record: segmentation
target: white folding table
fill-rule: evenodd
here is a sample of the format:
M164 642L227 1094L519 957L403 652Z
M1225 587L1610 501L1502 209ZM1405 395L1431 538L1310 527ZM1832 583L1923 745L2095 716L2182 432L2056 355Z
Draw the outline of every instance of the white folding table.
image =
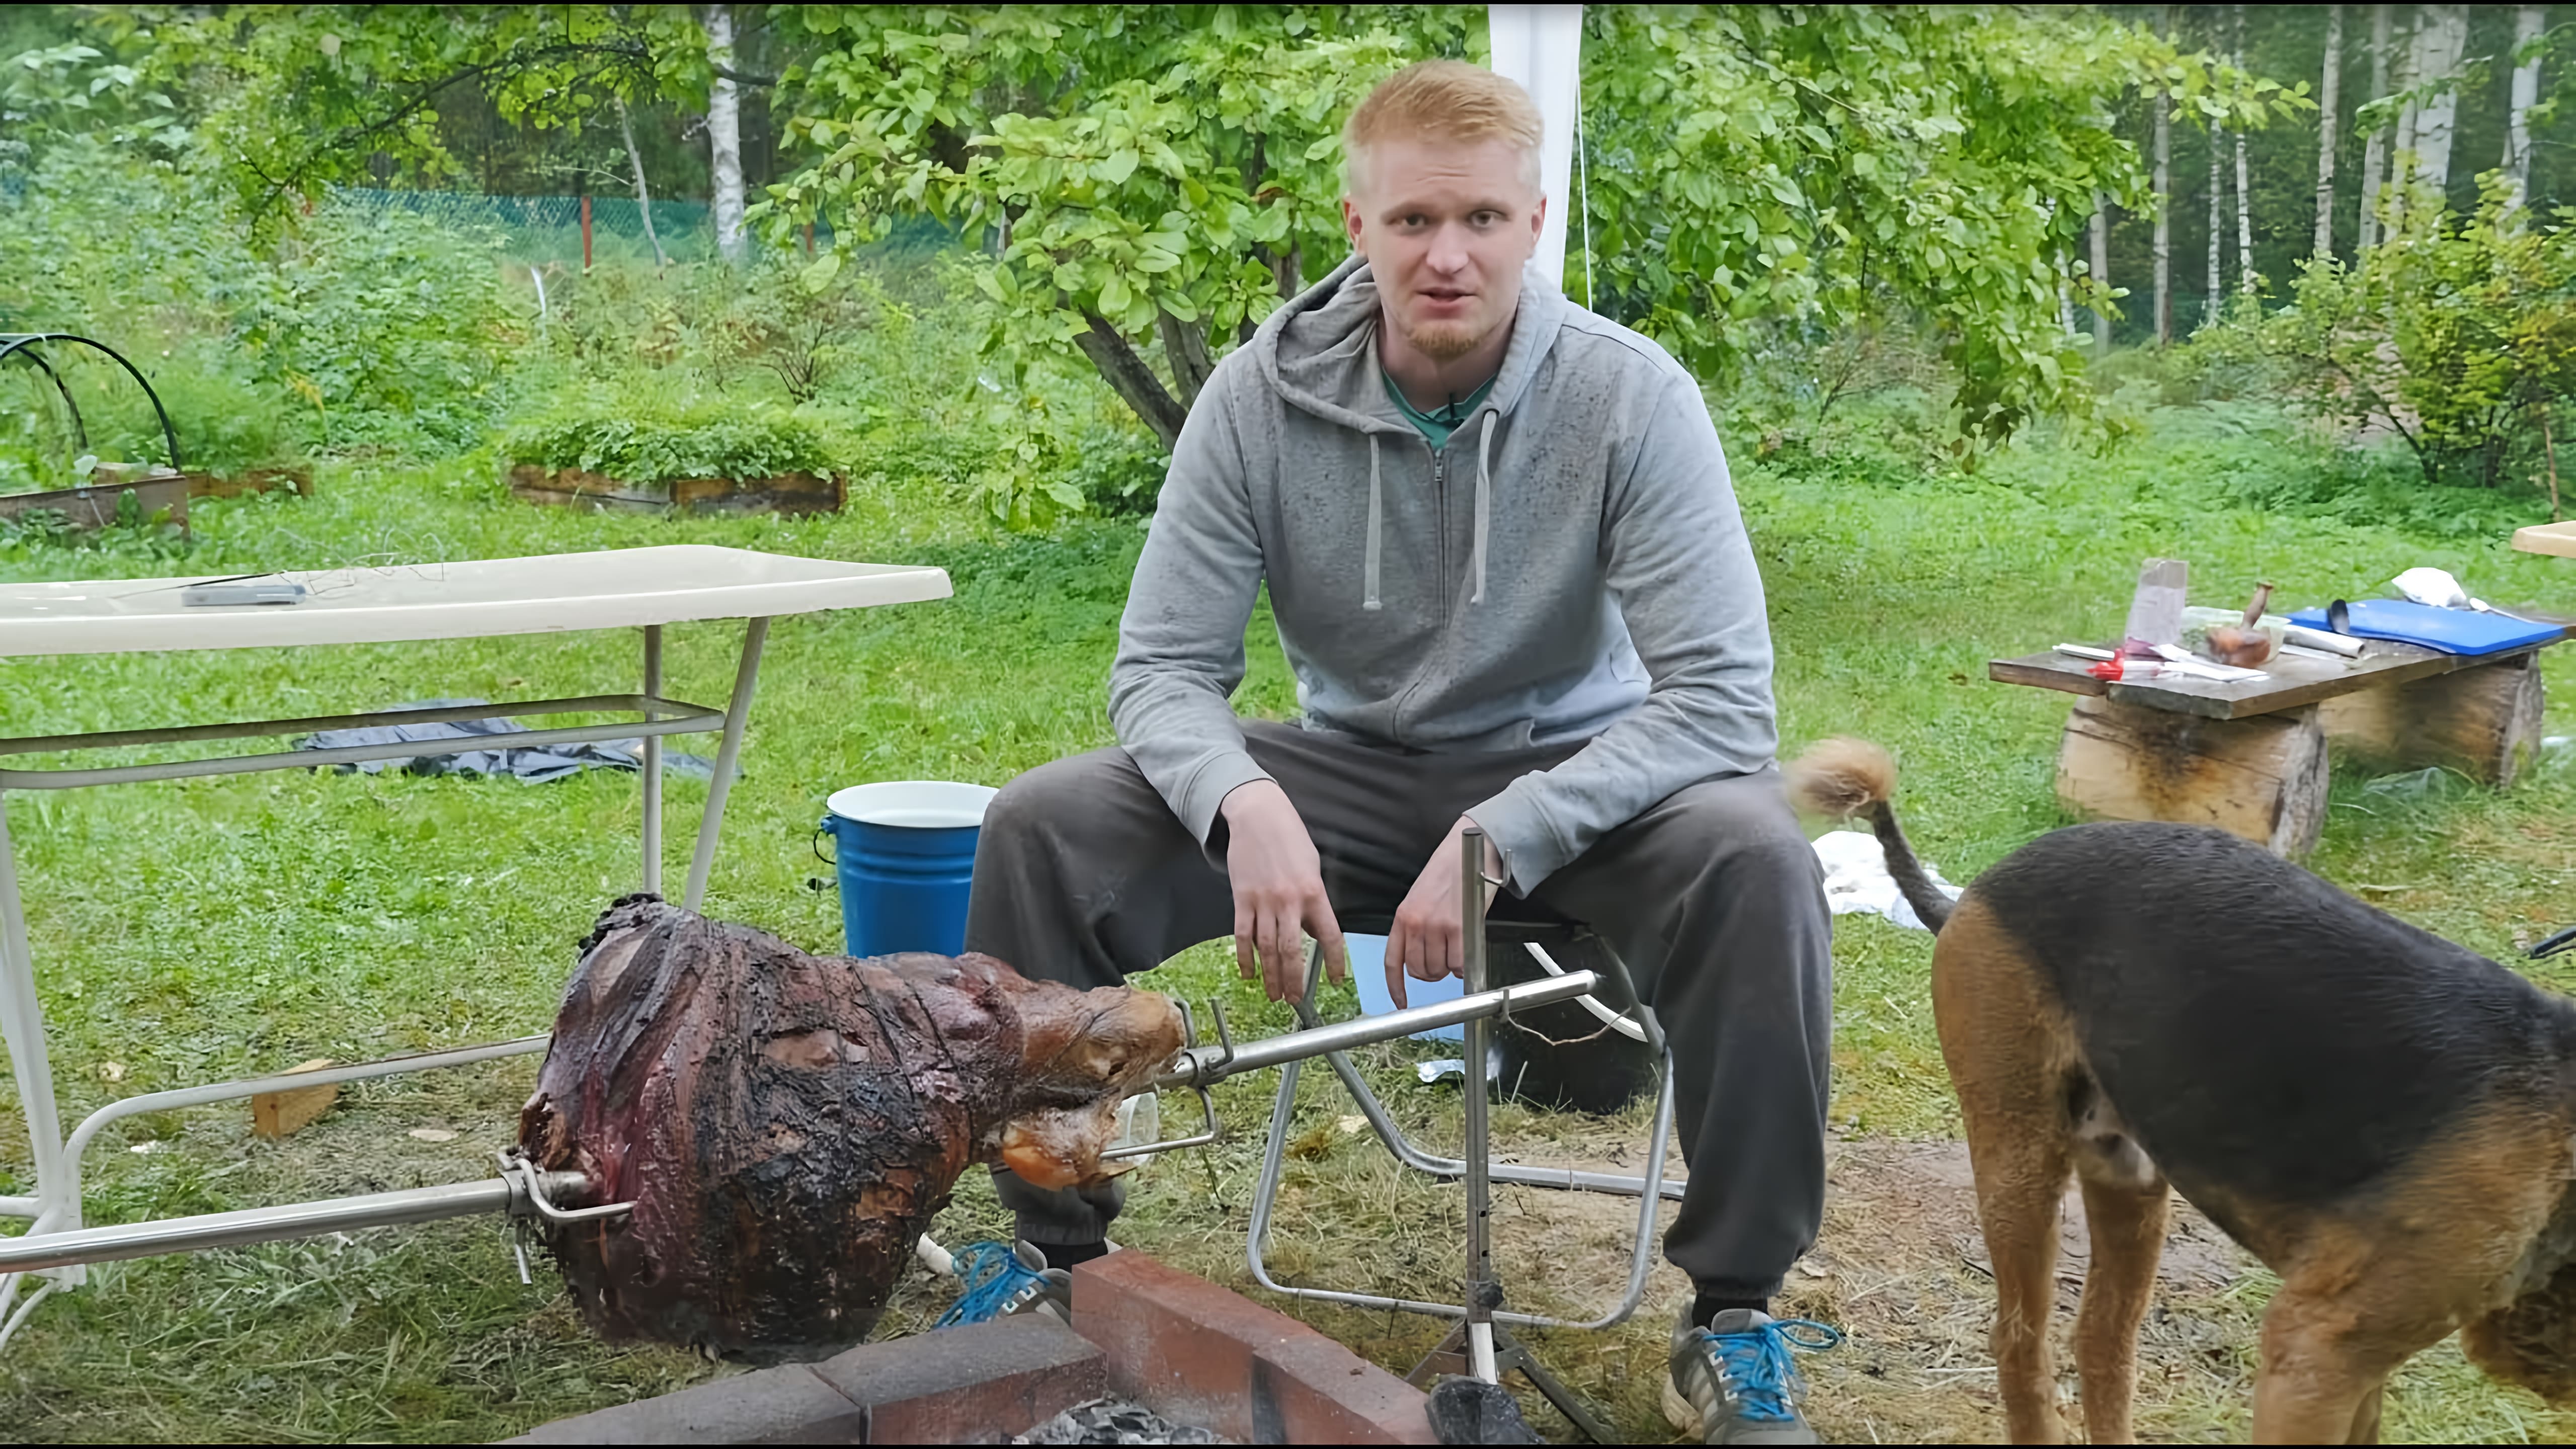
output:
M423 641L641 627L641 688L635 692L417 710L0 739L0 757L272 737L383 724L601 713L637 715L627 722L533 729L504 737L513 748L641 737L642 889L660 891L661 736L721 729L721 742L682 901L696 910L704 894L770 619L777 616L947 598L951 583L940 568L834 562L694 544L482 561L339 569L257 576L305 584L310 594L297 604L189 606L182 593L196 578L0 585L0 656L74 655ZM127 1116L294 1089L466 1064L544 1049L546 1035L305 1073L141 1094L100 1107L66 1137L61 1129L6 811L6 792L293 769L422 755L422 743L396 743L73 768L0 769L0 1035L9 1053L34 1159L34 1196L0 1196L0 1217L32 1218L27 1237L82 1227L81 1155L102 1127ZM731 698L721 709L663 697L662 628L673 623L736 618L748 620ZM83 1266L0 1274L0 1346L49 1290L83 1282ZM333 1200L251 1211L273 1217L328 1215ZM48 1281L12 1315L9 1306L30 1276ZM448 1215L416 1208L402 1221Z

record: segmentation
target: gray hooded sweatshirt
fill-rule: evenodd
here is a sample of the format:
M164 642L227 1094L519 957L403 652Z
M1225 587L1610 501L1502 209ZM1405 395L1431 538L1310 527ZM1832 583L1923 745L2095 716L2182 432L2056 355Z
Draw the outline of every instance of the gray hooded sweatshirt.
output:
M1246 669L1242 637L1265 580L1307 728L1384 746L1430 751L1497 751L1589 741L1556 768L1526 774L1468 813L1499 847L1511 887L1524 894L1612 829L1692 782L1762 770L1776 754L1771 651L1762 589L1716 433L1695 381L1654 342L1573 304L1530 273L1494 388L1437 453L1386 397L1378 355L1379 289L1357 256L1277 312L1217 367L1188 415L1135 573L1111 678L1110 715L1122 744L1196 839L1208 843L1226 793L1265 774L1249 755L1229 699Z

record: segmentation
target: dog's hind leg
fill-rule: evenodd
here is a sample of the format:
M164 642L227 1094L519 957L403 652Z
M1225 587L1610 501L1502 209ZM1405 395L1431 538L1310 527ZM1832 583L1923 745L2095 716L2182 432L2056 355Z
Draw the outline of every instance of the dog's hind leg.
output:
M2143 1185L2128 1173L2105 1172L2079 1147L2078 1163L2091 1245L2091 1259L2082 1294L2075 1334L2075 1349L2087 1435L2094 1444L2134 1443L2131 1418L2138 1328L2152 1294L2167 1221L2169 1188L2151 1168Z
M2049 999L2018 944L1970 894L1941 933L1932 970L1935 1013L1946 1064L1960 1099L1981 1226L1997 1285L1997 1314L1992 1340L2009 1437L2018 1444L2063 1442L2050 1344L2061 1198L2069 1174L2071 1141L2063 1094L2072 1051L2062 1011Z

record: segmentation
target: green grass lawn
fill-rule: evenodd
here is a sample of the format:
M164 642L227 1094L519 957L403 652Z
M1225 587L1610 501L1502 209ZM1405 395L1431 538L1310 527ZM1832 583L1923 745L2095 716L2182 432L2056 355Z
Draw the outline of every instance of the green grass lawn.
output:
M127 1094L278 1069L315 1056L345 1061L543 1031L590 917L637 878L634 781L602 775L554 784L288 773L13 797L9 803L66 1117ZM2142 556L2188 557L2198 602L2237 603L2261 576L2290 603L2373 594L2408 564L2446 566L2484 598L2576 613L2576 566L2507 552L2500 529L2462 537L2229 503L2231 473L2275 466L2279 441L2168 413L2150 442L2108 459L2036 444L1967 481L1894 485L1748 469L1739 483L1772 603L1786 744L1855 732L1889 745L1906 771L1902 806L1918 847L1956 881L2062 821L2049 787L2064 698L1986 682L1985 660L2115 631ZM985 537L941 499L868 496L834 519L669 520L540 510L510 502L483 468L326 468L315 498L202 505L187 561L26 548L0 556L0 575L16 579L430 565L443 560L692 541L949 569L953 601L785 620L774 629L708 908L817 949L838 949L838 905L807 842L829 791L866 780L933 776L997 784L1046 759L1109 742L1103 688L1139 528L1092 523L1047 539ZM497 1220L109 1265L43 1307L0 1363L0 1425L30 1440L489 1439L710 1373L686 1354L591 1341L544 1268L523 1287ZM356 710L436 694L508 698L632 688L640 649L629 633L336 649L0 661L0 723L10 735ZM511 1134L534 1064L521 1062L356 1086L321 1124L280 1144L253 1138L240 1105L134 1120L104 1136L89 1163L89 1216L100 1223L478 1176ZM2405 791L2341 773L2315 868L2407 918L2499 958L2576 911L2576 752L2560 749L2504 794L2439 780ZM1837 1123L1860 1132L1936 1138L1956 1131L1923 989L1928 937L1847 921L1837 944ZM1136 1241L1240 1282L1239 1233L1267 1084L1235 1084L1221 1098L1237 1140L1199 1164L1161 1163L1132 1220ZM2445 1439L2462 1423L2561 1438L2576 1425L2454 1373L2439 1391L2473 1421L2396 1414L2391 1432ZM729 684L740 628L698 624L669 631L670 691L719 702ZM1246 1031L1286 1025L1202 947L1158 975L1157 985L1223 999ZM1245 711L1284 716L1293 696L1266 618L1254 620ZM671 783L665 876L681 878L702 785ZM2576 734L2576 649L2548 659L2549 734ZM30 1191L22 1121L0 1110L0 1192ZM2176 1434L2244 1433L2242 1399L2214 1403ZM961 1223L989 1210L973 1182L961 1190Z

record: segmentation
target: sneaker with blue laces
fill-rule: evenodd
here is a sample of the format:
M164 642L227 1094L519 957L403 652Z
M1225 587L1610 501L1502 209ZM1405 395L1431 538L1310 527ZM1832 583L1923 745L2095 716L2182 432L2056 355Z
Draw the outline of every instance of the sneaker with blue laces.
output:
M1668 1420L1683 1434L1697 1434L1702 1444L1817 1444L1822 1442L1801 1413L1807 1385L1792 1361L1792 1352L1830 1348L1842 1340L1841 1332L1827 1325L1803 1319L1780 1320L1750 1308L1721 1311L1705 1326L1693 1323L1686 1303L1673 1334L1663 1405Z

